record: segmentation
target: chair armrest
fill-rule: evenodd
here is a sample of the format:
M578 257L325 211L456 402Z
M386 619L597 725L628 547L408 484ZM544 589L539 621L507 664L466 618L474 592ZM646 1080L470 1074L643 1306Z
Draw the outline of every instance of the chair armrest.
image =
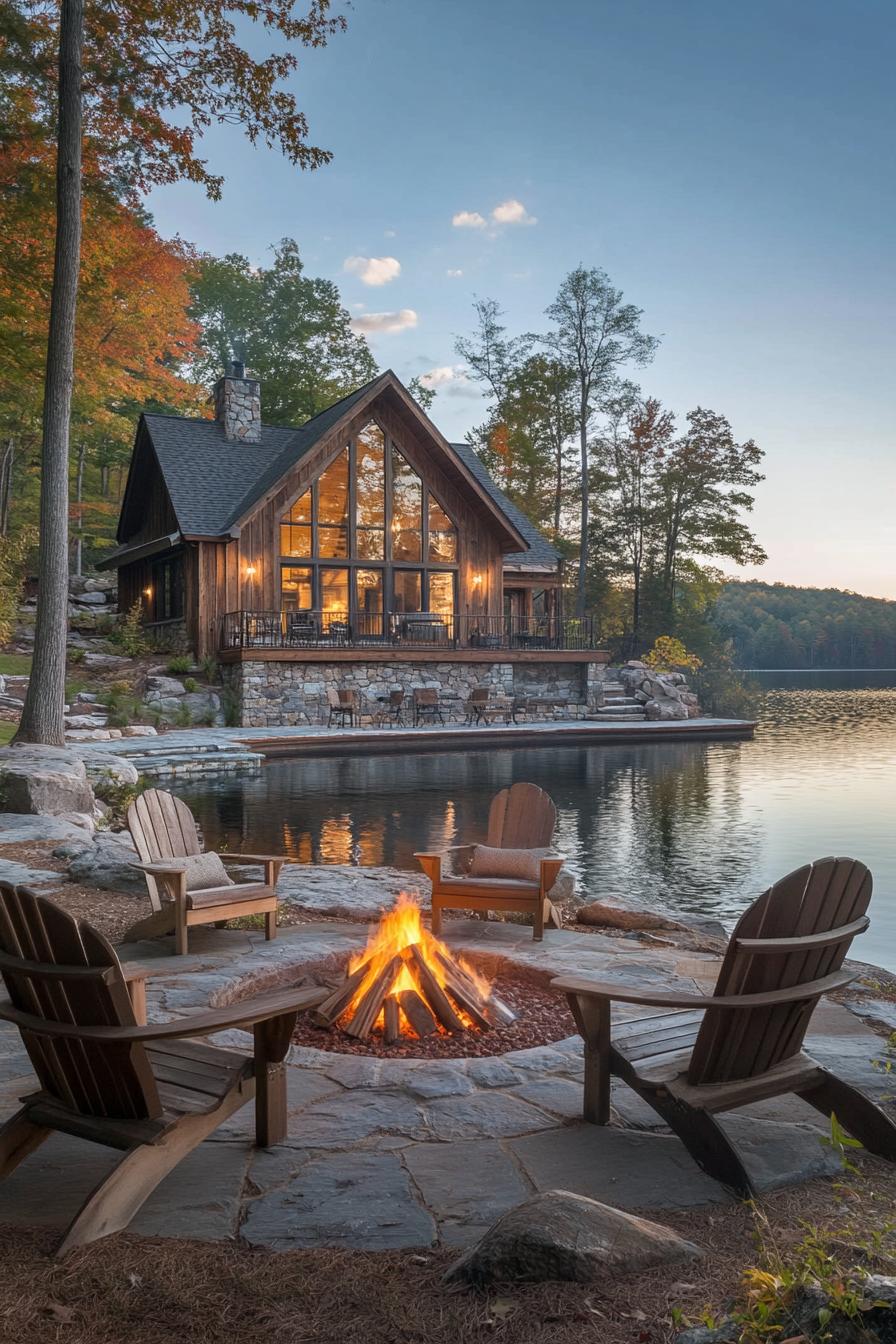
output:
M271 991L223 1008L196 1014L171 1022L129 1026L83 1026L78 1024L53 1022L16 1009L8 1000L0 1000L0 1018L41 1036L107 1043L118 1042L126 1043L205 1036L230 1028L249 1025L315 1007L333 992L330 988L314 986Z
M565 858L558 856L543 857L540 861L540 885L543 894L547 895L553 887L565 863Z
M233 853L223 853L219 852L218 857L223 861L241 862L258 864L259 863L273 862L285 864L292 862L287 856L280 855Z
M860 972L840 971L817 980L786 988L765 992L717 997L668 991L657 991L633 989L619 984L562 976L551 980L551 987L564 993L639 1005L704 1010L711 1008L733 1009L738 1008L765 1007L808 999L840 988L854 980Z
M184 863L174 859L152 863L132 862L128 865L153 875L179 874L186 871Z
M136 980L150 978L163 975L172 975L171 965L162 965L149 967L136 963L120 963L121 970L126 983Z

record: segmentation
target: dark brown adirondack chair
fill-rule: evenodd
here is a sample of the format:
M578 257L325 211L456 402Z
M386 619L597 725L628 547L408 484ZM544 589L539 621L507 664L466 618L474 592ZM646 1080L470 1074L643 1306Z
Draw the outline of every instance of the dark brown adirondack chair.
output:
M714 1118L718 1113L791 1092L825 1114L835 1113L839 1122L871 1151L896 1161L896 1123L866 1096L817 1064L801 1047L812 1013L822 995L851 982L858 973L841 969L853 938L867 928L872 879L866 866L850 858L825 858L794 871L765 892L745 911L732 934L712 996L632 988L563 975L551 984L566 993L585 1046L584 1118L601 1125L609 1121L611 1075L619 1076L658 1112L706 1172L745 1198L754 1194L750 1178L733 1144ZM610 1006L613 1001L668 1010L611 1025Z
M233 1113L255 1097L257 1144L266 1147L285 1138L287 1118L284 1065L298 1011L319 1003L328 991L309 988L270 991L228 1007L165 1023L146 1025L141 1010L146 969L124 969L108 941L93 928L27 889L0 882L0 970L9 998L0 1002L0 1018L17 1024L41 1086L0 1129L0 1179L9 1174L55 1130L124 1151L121 1161L89 1195L58 1246L59 1254L126 1227L154 1188L185 1156ZM254 1056L247 1056L190 1039L237 1026L254 1029Z
M563 865L563 857L540 857L540 873L538 881L524 881L514 878L476 876L469 872L475 846L468 844L434 854L414 854L432 885L432 931L437 934L441 932L441 913L443 909L502 910L529 913L533 915L533 939L542 940L545 925L551 923L559 927L563 921L548 896ZM486 845L499 849L545 849L550 846L556 825L556 807L548 794L532 783L519 782L495 795L490 807Z
M127 938L131 940L174 932L176 954L188 953L189 927L217 923L256 913L264 913L266 939L276 937L277 900L275 890L280 870L287 860L285 856L245 854L219 854L225 862L263 864L265 871L264 882L242 882L195 891L187 891L185 867L177 861L202 852L195 820L186 804L166 791L150 789L138 797L127 811L128 826L146 879L153 915L128 930Z

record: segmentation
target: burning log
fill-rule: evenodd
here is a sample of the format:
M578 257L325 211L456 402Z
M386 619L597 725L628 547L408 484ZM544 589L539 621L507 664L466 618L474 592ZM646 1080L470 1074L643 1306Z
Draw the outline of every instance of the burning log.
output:
M419 982L425 1001L446 1030L453 1034L463 1031L465 1026L452 1007L450 1001L424 958L419 944L415 943L405 950Z
M393 994L384 999L384 1039L387 1044L393 1044L400 1038L400 1020L399 1001Z
M413 990L406 990L399 993L398 1000L402 1011L411 1028L421 1039L435 1033L437 1029L436 1019L418 993Z
M402 967L402 959L400 954L392 957L378 973L365 991L353 1014L352 1019L346 1028L346 1033L361 1040L369 1034L383 1006L384 1000L391 989Z
M329 1027L344 1013L369 971L366 963L354 972L327 998L310 1015L312 1021L318 1026Z

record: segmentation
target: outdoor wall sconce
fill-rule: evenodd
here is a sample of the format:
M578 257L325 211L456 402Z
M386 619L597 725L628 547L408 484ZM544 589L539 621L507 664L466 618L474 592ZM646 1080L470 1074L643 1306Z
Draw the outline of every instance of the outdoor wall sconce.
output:
M143 589L143 594L147 599L151 599L153 592L152 587L147 587Z
M257 571L257 567L253 564L249 564L246 568L246 574L247 578L252 579L256 576Z
M483 577L480 573L474 574L472 581L473 586L481 586L483 581Z

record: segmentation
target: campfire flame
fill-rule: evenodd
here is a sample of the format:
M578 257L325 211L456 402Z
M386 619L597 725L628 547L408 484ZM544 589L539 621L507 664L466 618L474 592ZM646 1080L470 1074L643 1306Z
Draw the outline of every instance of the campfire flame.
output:
M491 983L476 968L453 954L446 944L423 927L420 908L414 896L401 892L392 911L385 912L370 932L365 949L350 959L348 970L350 975L365 965L367 971L345 1011L344 1018L351 1017L367 991L392 960L414 946L441 988L449 984L445 964L458 966L473 982L484 999L490 995ZM405 991L425 992L418 979L413 961L404 960L386 998L396 998ZM400 1016L400 1029L403 1036L416 1036L402 1012ZM478 1030L477 1024L459 1008L458 1015L467 1029ZM382 1008L375 1021L374 1026L383 1026L384 1012Z

